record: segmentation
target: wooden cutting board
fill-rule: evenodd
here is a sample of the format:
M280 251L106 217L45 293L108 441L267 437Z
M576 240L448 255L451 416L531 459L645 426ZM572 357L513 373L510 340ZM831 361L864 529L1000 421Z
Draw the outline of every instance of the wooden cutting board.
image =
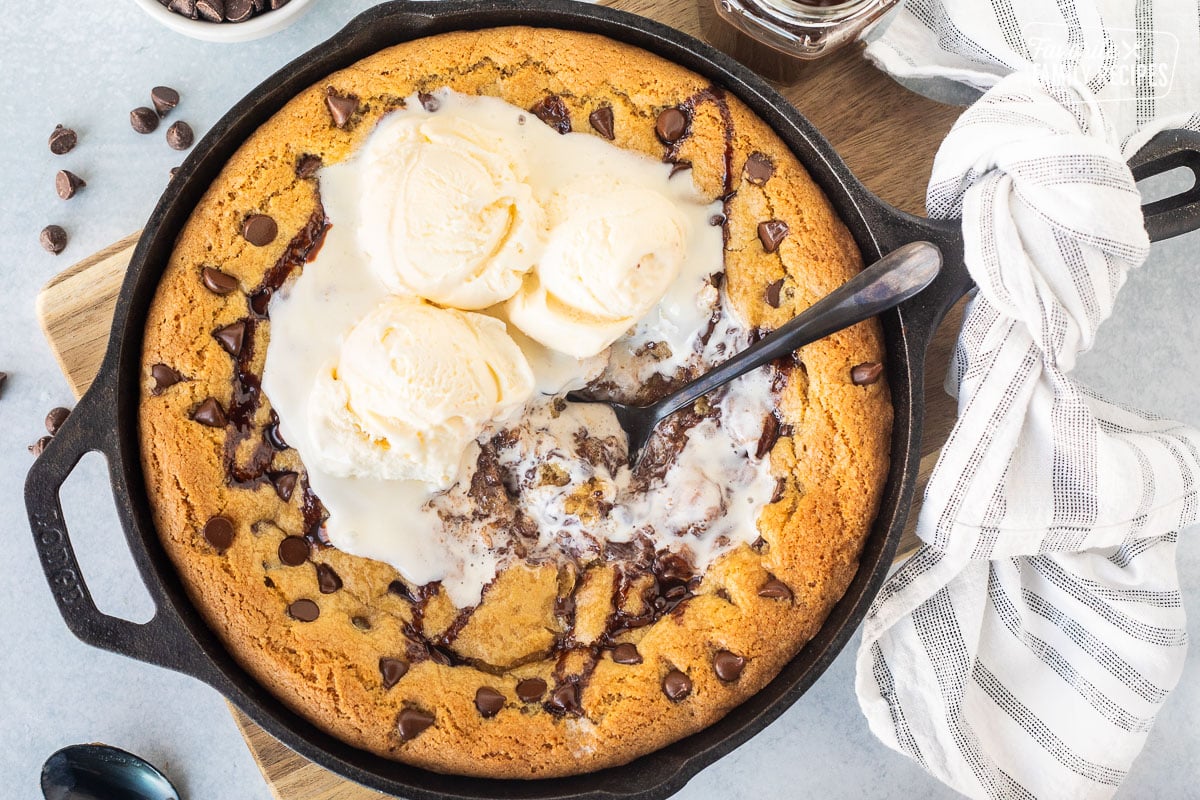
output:
M905 90L869 65L854 47L821 61L803 64L788 61L745 39L715 17L712 0L615 0L607 4L663 22L721 47L767 75L790 101L827 136L855 174L874 192L902 210L922 214L925 188L936 149L961 109L932 102ZM116 299L138 235L132 234L53 277L37 298L37 312L50 346L77 396L83 394L97 373L106 344ZM231 706L232 714L275 796L281 800L369 800L383 796L353 784L296 755ZM918 497L955 418L955 405L940 387L961 321L961 306L951 313L940 329L929 356L926 387L927 415L922 447ZM902 558L917 546L912 530L916 517L915 508L899 550Z

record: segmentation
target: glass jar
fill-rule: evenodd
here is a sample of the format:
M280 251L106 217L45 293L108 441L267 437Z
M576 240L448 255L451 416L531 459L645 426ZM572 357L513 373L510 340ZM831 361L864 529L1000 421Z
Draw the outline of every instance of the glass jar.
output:
M827 54L852 41L869 25L898 4L900 0L715 0L716 9L721 18L757 40L785 54L802 59L814 59Z

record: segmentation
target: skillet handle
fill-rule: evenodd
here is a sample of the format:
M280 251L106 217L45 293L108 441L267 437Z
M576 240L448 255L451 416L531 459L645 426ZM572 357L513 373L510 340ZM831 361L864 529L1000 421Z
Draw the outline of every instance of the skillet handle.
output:
M142 625L102 613L96 607L75 556L63 514L59 494L62 485L86 453L99 452L105 456L114 488L121 479L115 419L106 410L115 406L113 399L102 396L110 389L98 385L88 392L28 472L25 488L26 507L39 559L60 613L73 634L87 644L196 677L210 683L209 662L199 644L171 606L162 588L153 580L146 583L155 605L155 617ZM144 581L149 567L135 551L135 560Z
M1183 129L1173 129L1159 133L1147 142L1128 162L1134 177L1138 181L1184 166L1192 172L1193 184L1189 190L1142 206L1146 229L1151 241L1159 241L1200 229L1200 132Z

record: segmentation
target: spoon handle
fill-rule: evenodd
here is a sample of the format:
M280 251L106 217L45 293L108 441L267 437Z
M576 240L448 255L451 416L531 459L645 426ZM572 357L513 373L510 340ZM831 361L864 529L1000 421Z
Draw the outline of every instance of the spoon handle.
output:
M890 309L921 291L937 276L942 264L941 251L929 242L919 241L907 244L891 252L847 282L759 341L656 403L655 419L661 419L704 395L738 377L812 342Z

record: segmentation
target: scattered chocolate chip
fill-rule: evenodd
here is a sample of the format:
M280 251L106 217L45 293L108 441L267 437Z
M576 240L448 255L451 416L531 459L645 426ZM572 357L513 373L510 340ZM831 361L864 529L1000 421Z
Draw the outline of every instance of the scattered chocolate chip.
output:
M172 88L164 86L154 86L151 91L151 99L155 110L159 117L165 117L169 112L177 106L180 100L180 96L178 92Z
M151 376L155 383L151 390L154 395L159 395L182 380L180 373L165 364L160 363L151 366Z
M571 132L572 128L569 110L558 95L549 95L533 105L529 110L542 121L560 134Z
M215 428L224 428L227 423L227 418L224 410L218 401L209 396L192 413L191 417L196 423Z
M246 330L246 325L244 321L240 321L215 330L212 335L226 352L235 357L241 352L244 342Z
M335 93L330 87L326 92L325 101L333 123L338 129L344 129L347 125L359 106L359 100L357 96L353 95L342 96Z
M475 697L475 706L482 717L487 718L492 718L502 709L505 703L505 697L498 691L489 687L480 687L477 691Z
M402 710L399 715L397 725L401 741L410 741L432 726L435 720L434 716L426 711L410 707Z
M417 597L409 588L405 583L399 580L392 580L389 584L387 589L388 593L402 597L410 602L417 602Z
M635 665L643 662L642 657L634 644L630 643L622 643L614 647L611 654L612 660L616 663L626 665Z
M62 155L71 151L76 145L78 141L76 131L58 124L52 132L49 138L49 147L52 153L56 155Z
M295 173L298 178L305 179L312 177L322 167L323 163L320 156L309 154L303 154L297 161L295 169Z
M225 21L232 23L239 23L248 19L252 16L254 9L252 0L226 0L225 5Z
M395 686L399 681L409 671L409 665L406 661L396 658L384 657L379 660L379 668L381 675L384 688L389 689Z
M418 98L424 110L431 113L438 111L440 108L440 100L430 93L424 92L418 92Z
M194 142L194 133L191 127L187 122L181 120L173 123L168 129L166 133L166 141L171 148L178 151L186 150L191 147Z
M851 380L854 385L870 385L876 383L881 377L883 370L883 365L878 362L866 362L853 367L851 371Z
M273 294L273 290L269 287L264 287L250 296L249 301L249 305L252 312L258 317L266 320L269 316L269 307Z
M743 657L726 650L720 650L715 653L713 661L713 668L719 679L726 682L736 681L742 674L746 661Z
M764 299L767 304L773 308L779 308L780 304L780 296L782 287L784 283L784 279L780 278L767 286L764 292Z
M664 678L662 682L662 690L670 700L677 702L688 696L691 692L693 687L691 679L683 672L677 669L672 669Z
M47 225L40 233L40 242L42 247L48 252L56 255L62 252L66 248L68 241L68 237L66 232L61 226L55 225Z
M286 536L279 544L277 553L281 562L288 566L300 566L308 560L310 552L309 543L303 536Z
M288 613L292 618L302 622L311 622L316 620L320 614L320 609L317 603L311 599L303 598L291 603L288 607Z
M55 407L47 415L45 419L45 427L47 431L51 436L56 435L59 430L70 414L70 410L64 407Z
M264 430L264 438L276 451L283 451L289 449L289 446L282 436L279 430L279 422L277 414L272 409L270 420Z
M167 9L183 16L193 19L197 19L196 6L196 0L170 0Z
M772 577L759 588L757 594L761 597L773 599L783 599L790 600L793 598L793 594L789 587L781 581Z
M147 134L151 133L157 129L159 122L159 116L153 109L146 107L140 107L133 109L130 113L130 124L135 131L140 134Z
M204 267L201 272L201 279L204 286L217 295L228 295L238 288L238 279L213 267Z
M655 126L655 132L660 141L667 145L671 145L688 135L691 119L690 114L680 107L672 107L666 109L659 114Z
M776 252L781 243L789 233L789 227L785 221L773 219L759 223L757 230L758 236L765 252L770 253Z
M673 162L668 178L673 178L677 173L692 169L692 162L688 161L676 161L678 162Z
M566 682L556 688L547 703L551 710L563 713L579 715L582 710L579 684L573 682Z
M516 691L518 698L524 702L529 703L535 702L541 699L547 689L547 685L545 681L539 678L530 678L520 681L516 686Z
M322 594L331 594L340 590L343 586L342 580L335 570L327 564L321 563L317 563L316 568L319 589Z
M28 450L35 458L41 455L52 440L51 436L47 435L40 438L34 443L28 446Z
M366 617L360 616L355 616L351 618L352 625L357 629L363 631L367 631L371 630L372 626L370 622Z
M251 214L243 222L242 231L243 237L254 246L263 247L274 241L278 232L277 224L273 218L264 214Z
M756 458L760 460L771 452L779 438L781 433L779 420L773 412L767 414L764 420L764 426L756 447Z
M766 183L774 174L776 168L772 159L763 153L757 151L750 154L745 164L745 172L748 183L761 186Z
M615 128L614 115L612 107L608 105L604 105L592 112L589 116L589 122L593 129L606 139L612 141L615 137Z
M72 198L80 188L86 187L86 183L83 179L71 172L66 170L60 170L55 177L55 184L56 192L60 198L66 200Z
M764 554L769 551L769 544L760 534L750 545L751 549L760 554ZM777 482L777 487L778 485L783 479L779 479Z
M201 19L210 22L219 23L225 21L225 5L223 0L196 0L195 8L198 15Z
M713 226L720 226L725 224L728 218L723 214L713 214L709 219L709 224Z
M271 474L271 479L277 495L283 502L289 502L294 493L295 488L298 480L298 476L297 472L286 471Z
M223 516L213 516L205 525L203 529L203 535L210 545L219 552L224 552L232 545L235 534L235 529L232 521Z

